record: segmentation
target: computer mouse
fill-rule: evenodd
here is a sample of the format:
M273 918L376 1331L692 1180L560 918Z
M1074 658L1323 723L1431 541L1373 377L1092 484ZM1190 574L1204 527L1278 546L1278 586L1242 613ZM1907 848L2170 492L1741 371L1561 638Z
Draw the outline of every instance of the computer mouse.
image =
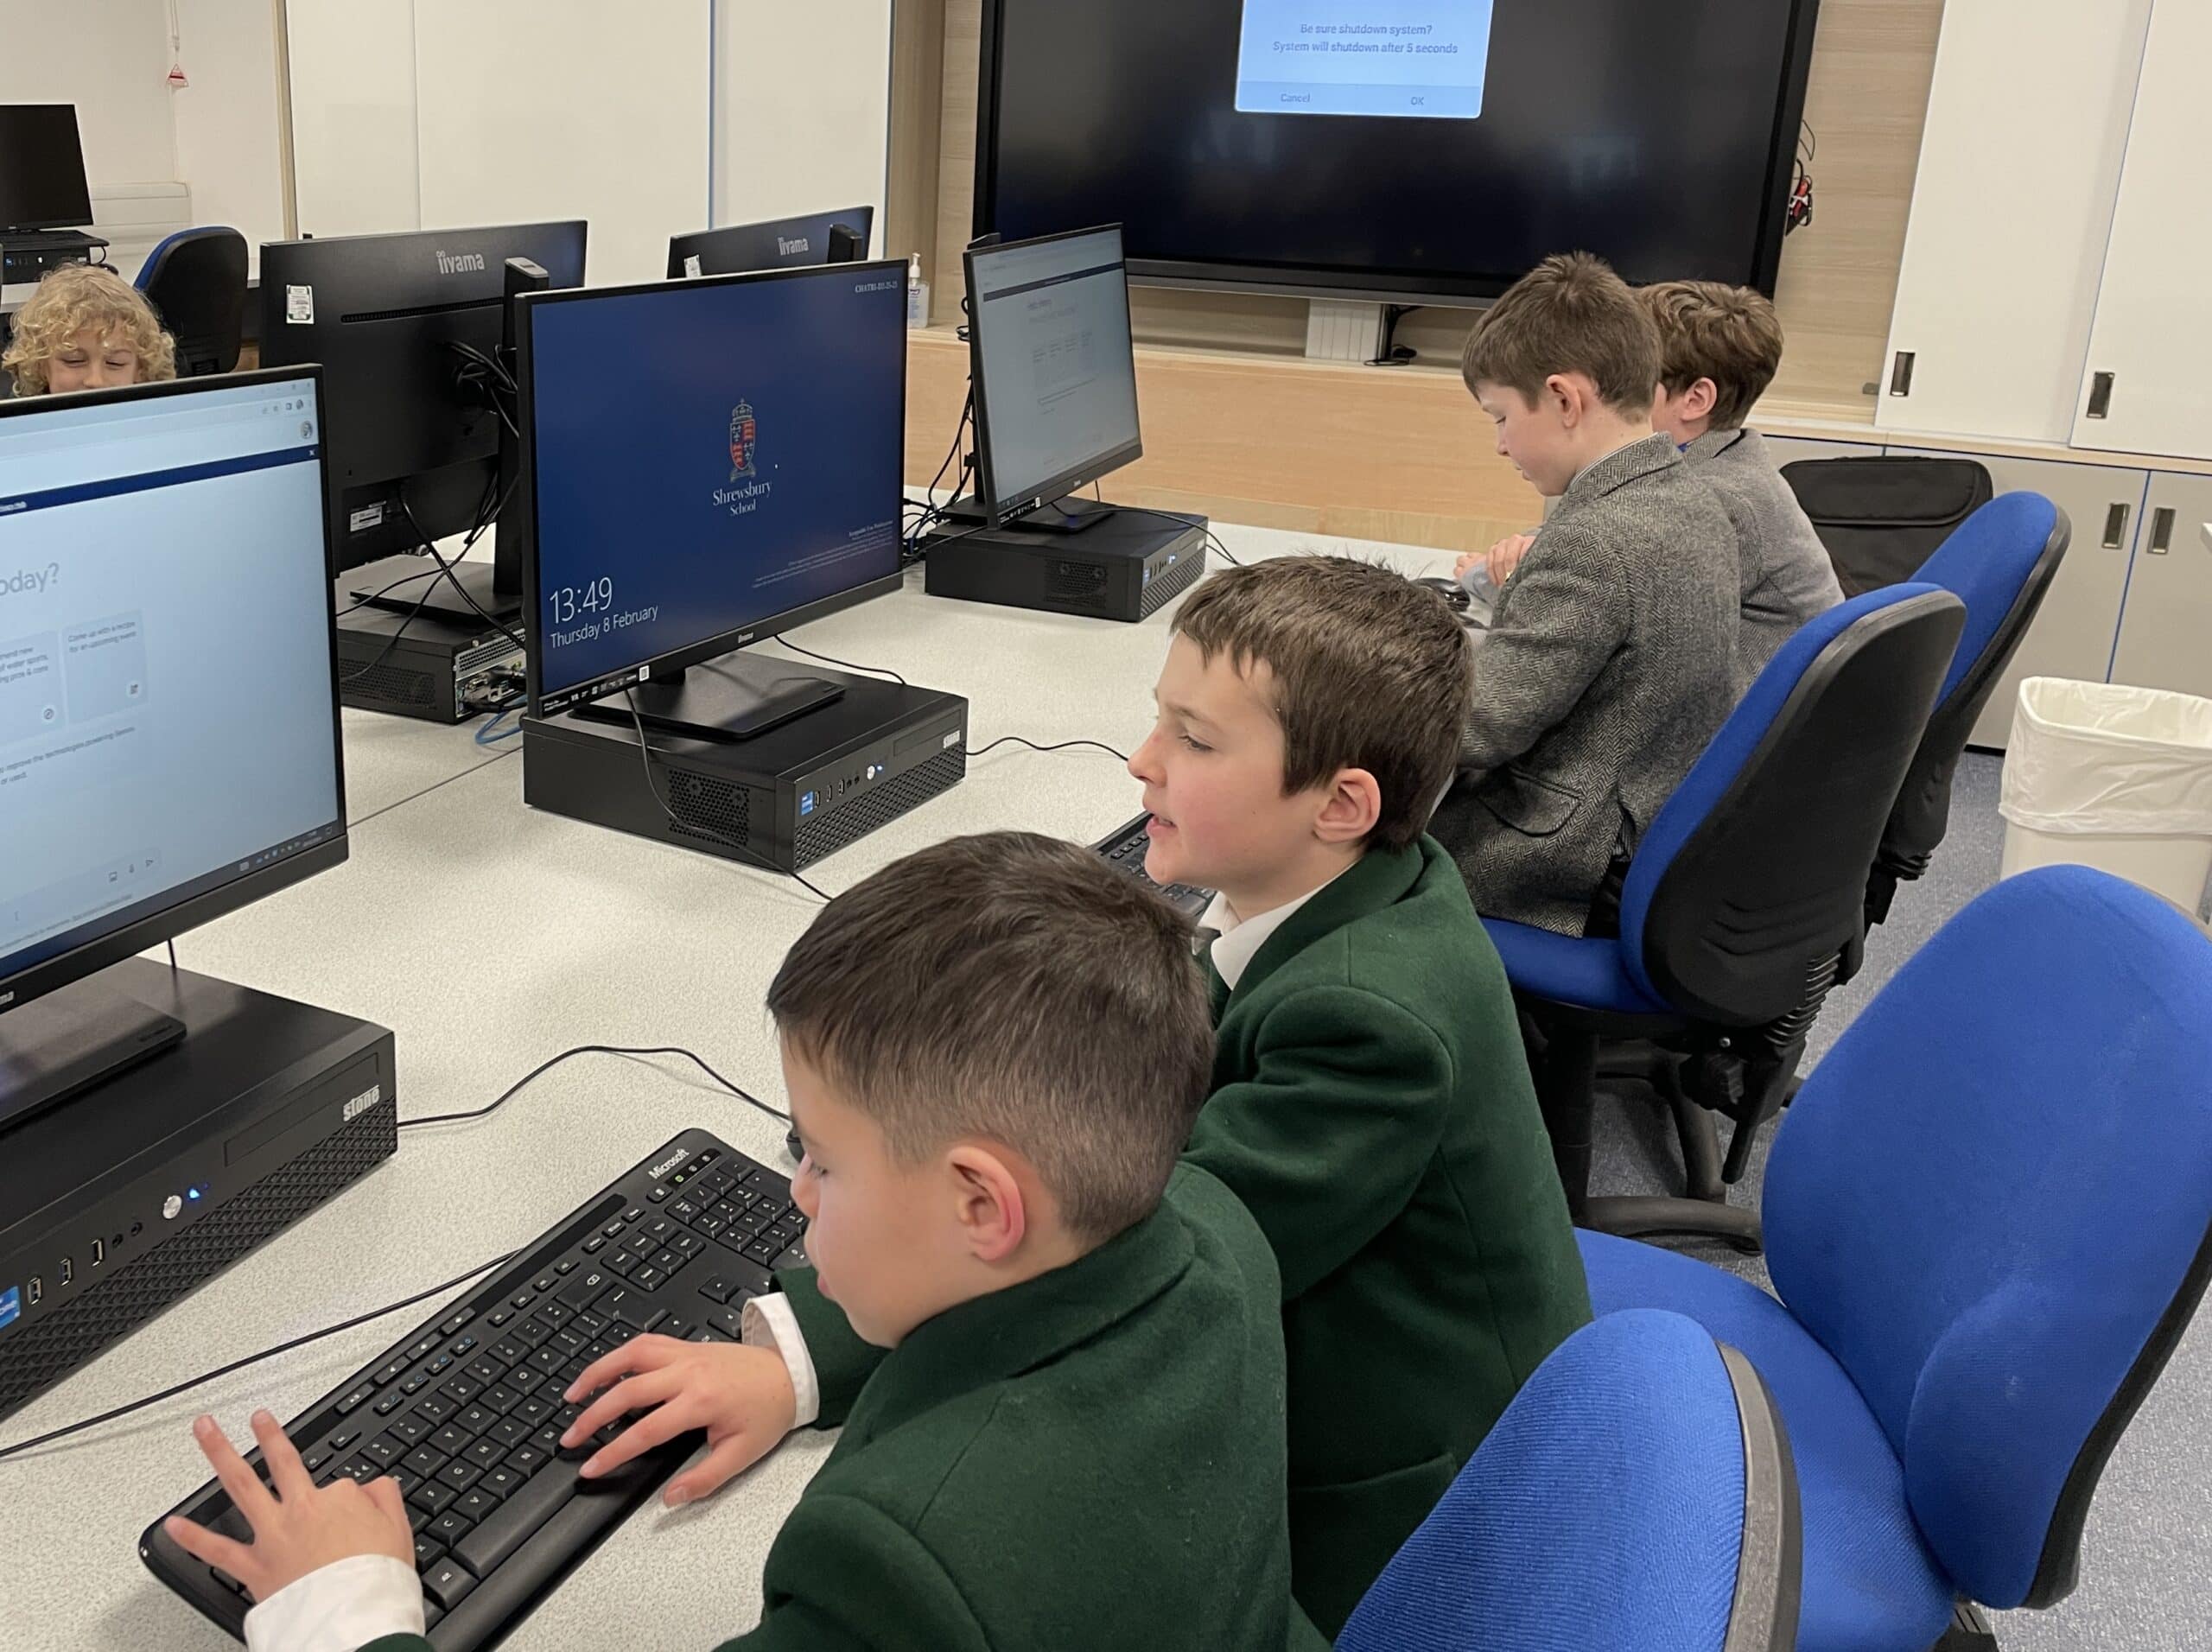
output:
M1433 589L1442 594L1457 612L1465 613L1471 606L1471 595L1458 581L1450 579L1432 577L1420 579L1416 582Z

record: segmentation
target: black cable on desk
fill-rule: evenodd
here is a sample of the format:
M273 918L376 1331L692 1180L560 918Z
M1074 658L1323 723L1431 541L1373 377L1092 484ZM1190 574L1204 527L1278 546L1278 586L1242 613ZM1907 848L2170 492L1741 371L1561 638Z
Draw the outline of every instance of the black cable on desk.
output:
M1125 764L1131 760L1128 754L1101 741L1082 738L1059 742L1041 744L1017 735L1004 735L968 753L971 759L1006 744L1013 743L1039 753L1052 753L1080 747L1088 747L1115 756Z
M0 1463L150 1407L251 1365L380 1318L457 1287L508 1261L518 1253L512 1250L441 1283L393 1303L227 1363L145 1397L91 1417L0 1449Z
M860 673L886 677L903 687L910 686L901 675L893 670L856 664L817 652L791 643L779 633L770 639L786 649L817 661Z
M581 1055L605 1054L639 1059L652 1056L677 1056L690 1061L722 1089L771 1117L788 1126L791 1121L788 1115L765 1102L722 1075L694 1052L680 1046L616 1046L589 1045L572 1047L546 1060L484 1107L472 1110L402 1120L397 1128L401 1130L480 1119L495 1111L548 1071Z

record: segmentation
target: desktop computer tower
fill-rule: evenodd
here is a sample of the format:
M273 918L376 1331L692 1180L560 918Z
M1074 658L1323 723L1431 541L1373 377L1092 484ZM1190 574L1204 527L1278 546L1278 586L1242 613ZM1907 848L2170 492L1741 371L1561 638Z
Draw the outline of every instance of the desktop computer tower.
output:
M411 616L404 609L355 606L357 592L375 589L394 577L387 562L342 575L333 587L337 619L337 656L341 704L353 708L452 724L513 703L524 689L524 656L508 634L484 621L456 624L426 613ZM524 622L519 615L508 622L508 630L520 634ZM404 573L414 559L396 559Z
M1076 533L1032 531L1013 526L976 533L958 529L925 542L926 592L935 595L1132 622L1143 620L1196 582L1206 569L1207 519L1200 515L1173 517L1124 509Z
M392 1033L368 1022L139 958L102 972L98 985L185 1023L184 1042L73 1098L15 1122L0 1135L0 1417L10 1414L238 1260L352 1185L396 1151L397 1109Z
M841 699L741 742L709 741L652 732L650 779L631 723L596 721L568 713L523 719L524 801L532 806L654 840L784 872L799 871L952 787L965 776L969 704L961 696L810 667L806 674L836 683L845 690Z

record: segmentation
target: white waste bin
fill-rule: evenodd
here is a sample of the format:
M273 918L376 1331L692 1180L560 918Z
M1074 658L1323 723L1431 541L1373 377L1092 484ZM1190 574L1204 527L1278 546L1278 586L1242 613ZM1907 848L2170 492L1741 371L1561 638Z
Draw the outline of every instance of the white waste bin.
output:
M2212 700L2162 689L2033 677L2022 683L2002 778L1999 810L2007 824L2001 875L2005 877L2055 862L2092 866L2136 883L2198 915L2212 870Z

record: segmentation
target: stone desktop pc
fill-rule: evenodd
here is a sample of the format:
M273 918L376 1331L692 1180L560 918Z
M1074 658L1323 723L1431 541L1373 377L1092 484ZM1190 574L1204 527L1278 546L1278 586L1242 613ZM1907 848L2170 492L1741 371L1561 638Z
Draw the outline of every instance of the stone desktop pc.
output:
M753 644L900 588L906 333L904 264L884 261L525 296L518 310L525 478L508 520L521 531L530 610L530 713L524 718L524 801L537 807L753 865L796 871L956 785L965 772L967 703L959 696L741 651Z

